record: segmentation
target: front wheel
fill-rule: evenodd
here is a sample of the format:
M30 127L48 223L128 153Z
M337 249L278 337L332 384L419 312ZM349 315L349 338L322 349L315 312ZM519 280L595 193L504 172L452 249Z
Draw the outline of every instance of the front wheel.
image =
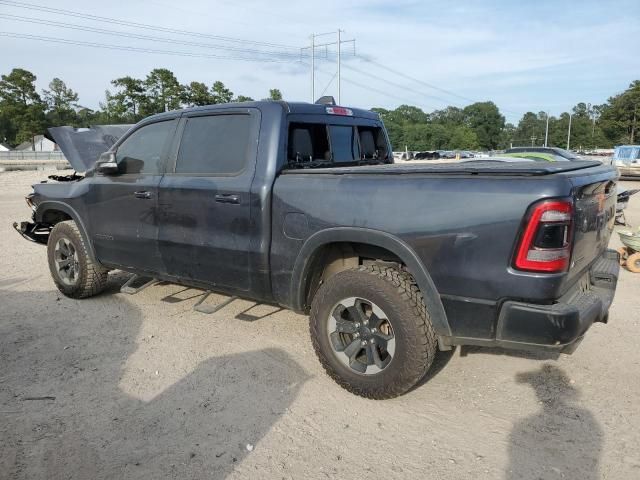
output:
M48 263L53 280L59 290L65 295L72 298L85 298L98 294L106 287L108 274L108 270L93 262L88 253L87 247L77 226L74 221L64 221L55 225L50 234L47 245Z
M313 299L310 317L310 331L315 351L325 370L342 387L355 394L372 399L384 399L398 396L408 391L425 375L432 363L436 353L437 341L426 306L414 280L407 272L391 267L371 265L340 272L329 278L320 288Z

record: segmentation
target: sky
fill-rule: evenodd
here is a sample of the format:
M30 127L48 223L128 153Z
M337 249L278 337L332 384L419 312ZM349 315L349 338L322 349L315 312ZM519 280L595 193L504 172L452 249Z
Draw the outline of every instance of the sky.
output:
M341 103L349 106L394 108L401 104L416 105L428 112L450 105L463 106L476 101L494 100L508 121L516 123L525 111L546 111L555 116L581 102L599 104L640 78L640 0L578 1L548 0L440 1L324 0L320 2L281 0L260 1L206 0L139 0L96 2L25 0L0 0L0 74L19 66L36 74L38 89L46 88L52 78L58 77L79 94L81 105L97 109L112 79L128 75L143 79L151 69L161 67L171 69L181 83L223 81L233 92L259 99L267 96L270 88L279 88L287 101L308 101L312 100L310 56L310 36L343 30L342 39L356 42L342 44ZM315 98L323 93L337 97L336 45L316 48ZM315 37L317 45L336 42L336 33ZM155 27L151 29L117 23L125 21ZM87 19L86 14L109 19ZM171 54L167 52L187 53L192 56Z

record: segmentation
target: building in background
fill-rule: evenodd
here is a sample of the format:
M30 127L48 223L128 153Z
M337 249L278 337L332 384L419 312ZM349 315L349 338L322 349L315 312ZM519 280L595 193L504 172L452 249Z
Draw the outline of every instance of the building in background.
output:
M24 142L19 145L14 149L17 151L36 151L49 152L58 151L57 145L52 141L48 139L43 135L35 135L31 141Z

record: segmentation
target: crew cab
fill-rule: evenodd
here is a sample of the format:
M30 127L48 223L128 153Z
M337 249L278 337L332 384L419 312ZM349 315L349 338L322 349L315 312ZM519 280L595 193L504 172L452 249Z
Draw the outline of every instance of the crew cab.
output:
M471 162L395 164L384 125L375 112L332 105L278 102L250 102L191 108L152 116L131 127L105 153L68 154L87 173L63 179L72 181L37 184L26 200L33 210L33 219L14 225L24 238L46 244L52 280L63 294L79 299L101 293L110 270L117 269L161 280L279 305L310 316L310 334L316 352L327 373L350 392L376 399L395 397L411 389L428 371L437 352L460 344L572 353L593 322L607 322L619 272L617 253L607 249L614 222L617 174L613 168L591 161L554 162Z

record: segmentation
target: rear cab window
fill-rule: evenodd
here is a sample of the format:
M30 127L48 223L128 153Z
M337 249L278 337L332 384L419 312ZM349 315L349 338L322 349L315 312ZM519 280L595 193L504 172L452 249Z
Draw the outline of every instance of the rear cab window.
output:
M287 160L284 168L314 168L348 166L363 164L392 163L391 151L388 140L381 122L357 117L337 118L329 115L325 116L313 116L308 122L302 115L298 115L289 121L287 144Z

